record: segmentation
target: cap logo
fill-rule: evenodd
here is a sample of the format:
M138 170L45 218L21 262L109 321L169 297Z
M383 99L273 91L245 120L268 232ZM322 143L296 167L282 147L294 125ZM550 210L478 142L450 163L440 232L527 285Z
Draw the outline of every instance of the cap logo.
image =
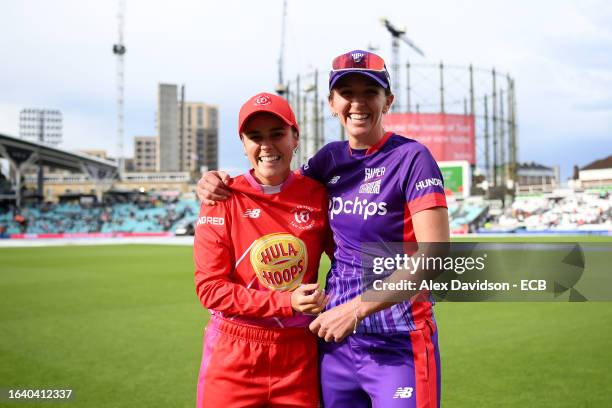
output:
M255 105L268 105L272 102L270 97L263 95L262 95L258 97L257 97L254 102Z
M352 57L354 62L356 63L360 63L365 55L365 53L359 52L355 52L351 54Z

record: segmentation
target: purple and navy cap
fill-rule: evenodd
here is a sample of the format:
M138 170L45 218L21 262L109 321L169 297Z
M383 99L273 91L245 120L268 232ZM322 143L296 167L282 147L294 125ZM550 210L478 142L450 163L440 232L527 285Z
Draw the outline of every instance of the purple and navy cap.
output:
M334 58L332 64L332 69L329 76L329 88L330 92L339 79L348 74L362 74L376 81L382 87L386 89L390 89L390 77L383 59L379 56L371 52L360 50L354 50Z

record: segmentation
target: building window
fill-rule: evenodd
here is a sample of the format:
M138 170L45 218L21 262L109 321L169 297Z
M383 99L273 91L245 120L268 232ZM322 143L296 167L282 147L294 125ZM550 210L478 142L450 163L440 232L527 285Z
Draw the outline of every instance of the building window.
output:
M199 106L198 108L197 106L197 126L202 126L203 124L203 108Z

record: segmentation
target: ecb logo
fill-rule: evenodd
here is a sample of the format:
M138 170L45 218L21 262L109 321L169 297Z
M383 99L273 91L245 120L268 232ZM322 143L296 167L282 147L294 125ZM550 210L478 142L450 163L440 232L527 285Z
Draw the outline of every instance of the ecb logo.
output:
M312 212L311 208L300 206L291 211L293 215L293 220L290 221L290 224L296 228L303 230L308 229L313 227L315 222Z
M299 224L303 224L308 222L310 219L310 211L302 209L300 210L296 210L294 213L294 217L295 221Z
M254 102L256 106L257 105L267 105L271 103L271 99L267 96L265 95L261 95L256 98Z

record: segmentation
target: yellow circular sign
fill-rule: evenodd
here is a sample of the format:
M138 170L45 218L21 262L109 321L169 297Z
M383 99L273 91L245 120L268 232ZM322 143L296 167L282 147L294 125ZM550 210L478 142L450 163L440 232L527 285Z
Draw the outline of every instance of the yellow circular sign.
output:
M264 236L256 240L250 252L250 261L259 280L264 286L272 290L277 290L282 291L295 289L301 283L308 264L308 259L306 247L302 240L288 233L272 233Z

